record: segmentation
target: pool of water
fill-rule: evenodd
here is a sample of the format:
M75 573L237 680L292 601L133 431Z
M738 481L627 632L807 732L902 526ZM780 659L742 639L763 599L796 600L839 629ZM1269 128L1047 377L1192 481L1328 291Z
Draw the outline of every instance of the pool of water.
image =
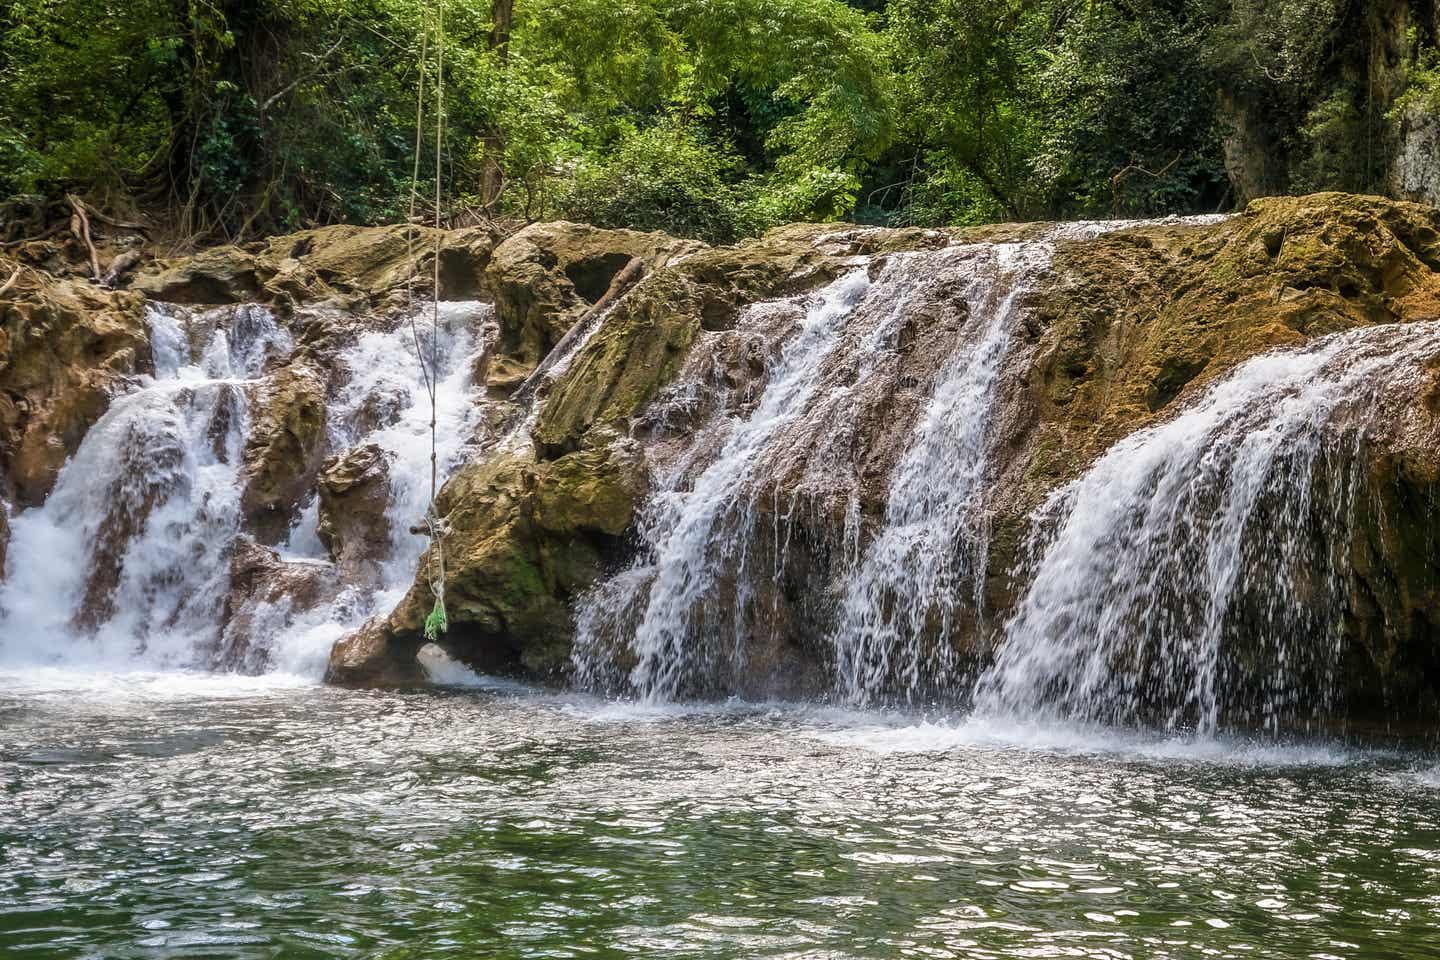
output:
M1440 770L1428 754L1231 741L1208 742L768 704L656 710L494 684L428 693L349 692L298 684L196 677L35 674L0 677L0 957L434 958L677 957L737 958L1050 957L1440 957Z

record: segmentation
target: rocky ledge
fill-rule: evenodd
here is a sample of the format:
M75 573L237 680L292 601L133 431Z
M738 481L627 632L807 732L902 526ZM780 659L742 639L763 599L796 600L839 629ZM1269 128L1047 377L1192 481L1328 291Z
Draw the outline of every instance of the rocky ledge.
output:
M334 227L150 265L125 289L109 291L28 268L0 300L0 496L19 508L43 502L60 468L125 379L152 369L144 303L269 304L297 344L268 378L244 452L243 530L251 539L234 552L232 610L253 610L257 598L334 593L334 582L370 583L385 529L386 463L375 451L330 449L324 414L338 387L333 357L363 330L396 321L412 296L491 300L500 334L475 371L488 406L465 461L441 488L449 654L468 664L561 682L571 669L577 599L634 554L645 502L696 430L753 412L795 317L779 310L766 328L746 308L807 293L855 269L877 275L896 254L1040 237L1039 224L938 231L799 225L729 247L566 223L535 224L506 239L483 232ZM1338 194L1256 201L1234 217L1201 224L1157 222L1058 243L1042 282L1026 295L1024 322L1002 378L981 619L950 634L960 660L980 666L1015 599L1015 568L1036 507L1120 439L1169 417L1248 357L1354 327L1440 319L1440 215L1428 207ZM945 358L940 345L969 309L961 285L935 282L916 303L863 382L839 375L858 411L841 436L807 437L773 485L785 489L786 565L764 589L768 622L748 629L745 672L721 676L707 693L812 694L828 688L825 637L835 617L827 592L843 574L846 550L873 537L885 514L888 484ZM1417 699L1433 704L1440 685L1440 511L1421 507L1440 501L1440 357L1415 398L1416 422L1367 448L1368 485L1352 546L1343 681L1349 702L1380 714ZM418 560L414 583L400 604L335 645L327 678L348 685L423 683L416 657L440 559L433 548ZM336 565L324 574L286 567L271 551L309 498L318 498L319 534ZM757 528L781 500L754 500ZM829 483L835 455L856 475Z

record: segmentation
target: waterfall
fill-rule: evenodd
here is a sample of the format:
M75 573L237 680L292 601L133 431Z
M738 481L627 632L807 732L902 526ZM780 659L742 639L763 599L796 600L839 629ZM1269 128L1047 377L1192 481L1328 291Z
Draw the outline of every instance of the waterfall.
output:
M575 662L582 685L627 687L647 699L665 699L722 685L724 673L738 673L757 634L806 629L795 623L766 626L765 619L787 619L767 597L783 591L829 624L815 640L834 648L842 691L859 701L895 678L908 690L941 674L921 633L937 610L947 630L959 590L977 591L986 548L980 504L988 450L992 396L1027 293L1048 266L1056 239L1094 235L1106 225L1083 223L1057 227L1032 242L963 244L881 258L804 301L802 318L769 371L763 392L748 413L716 416L717 424L689 429L682 452L659 478L641 523L641 560L599 587L580 604ZM865 448L908 424L896 397L928 384L933 394L919 415L909 449L895 469L878 540L860 558L862 464ZM673 413L685 422L706 406L706 370L691 370L651 414L662 423ZM739 326L763 331L796 300L752 307ZM806 540L819 572L798 570L797 541ZM813 527L841 527L840 543L816 543ZM696 351L723 351L715 342Z
M327 407L328 447L339 453L364 444L375 444L384 452L388 465L390 550L382 560L382 594L376 605L398 600L413 579L415 558L425 549L426 537L409 531L423 516L430 497L431 410L419 356L436 372L436 456L441 481L460 462L485 414L486 404L473 379L477 364L499 334L492 306L476 301L441 301L437 338L432 346L430 306L419 310L419 341L411 332L408 320L394 329L364 331L336 360L345 380ZM286 545L288 556L322 558L323 549L314 533L316 504L306 503Z
M1056 234L1074 237L1098 232L1096 225L1074 224L1038 241L988 246L969 271L961 295L968 305L972 329L947 361L934 392L890 481L883 525L845 585L838 626L833 636L839 692L849 702L866 702L891 684L912 697L926 687L949 679L954 664L952 638L956 618L969 612L972 631L981 612L988 539L984 509L995 391L1003 361L1013 344L1024 297L1051 262Z
M61 472L45 506L15 515L6 581L0 587L0 657L11 662L77 662L99 665L136 662L163 667L200 665L216 632L227 583L228 545L238 531L241 453L249 424L249 395L267 358L289 352L290 339L264 307L246 306L193 314L161 307L148 309L156 373L113 402Z
M375 611L395 603L409 584L425 539L409 532L424 510L430 494L430 404L417 356L431 353L428 304L419 313L423 336L418 344L407 323L366 325L333 359L334 385L327 403L326 447L337 454L359 445L376 444L387 461L389 547L378 560L378 584L347 585L307 606L287 594L244 610L248 629L263 645L239 658L226 654L230 627L222 622L230 585L231 549L243 529L240 507L243 450L251 429L251 401L295 348L290 335L262 305L200 310L157 304L147 308L155 372L112 401L60 474L44 506L14 515L6 578L0 586L0 661L9 665L56 664L99 668L200 669L231 667L319 676L333 641ZM437 460L442 478L467 452L487 409L472 378L478 359L497 334L490 305L473 302L442 302L433 360L437 375ZM303 572L330 565L315 531L317 504L313 497L303 508L282 553L287 569ZM355 323L328 314L316 323Z
M1275 725L1301 711L1323 709L1336 663L1354 505L1363 492L1363 451L1375 429L1403 426L1423 371L1440 349L1440 323L1370 327L1324 337L1302 348L1263 355L1242 364L1177 417L1121 440L1082 476L1054 493L1035 517L1027 584L994 663L978 685L980 711L1112 722L1151 720L1213 732L1229 712L1244 711L1249 722Z
M650 556L591 597L580 618L577 654L581 677L595 673L593 657L600 653L599 631L631 620L640 605L631 645L636 661L628 681L646 699L669 699L678 692L695 653L686 642L693 636L692 624L726 566L744 553L751 522L734 522L747 510L749 485L768 449L785 425L801 415L819 386L824 361L837 346L844 323L871 286L865 270L855 270L810 299L797 333L786 345L752 414L734 424L717 457L685 488L680 485L684 471L677 471L653 498L643 528Z

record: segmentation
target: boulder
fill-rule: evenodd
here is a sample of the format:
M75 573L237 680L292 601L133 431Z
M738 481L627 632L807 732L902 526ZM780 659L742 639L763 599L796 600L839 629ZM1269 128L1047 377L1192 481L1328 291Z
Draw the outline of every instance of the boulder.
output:
M421 645L412 638L400 636L388 628L384 618L376 618L340 640L331 651L324 682L339 686L373 688L404 688L428 685L428 676L416 657Z
M451 628L440 644L451 655L482 670L520 669L533 675L556 678L567 670L573 626L571 603L594 582L606 561L618 552L643 488L638 455L631 444L613 438L552 461L537 461L527 452L501 453L463 466L443 487L436 506L449 525L444 541L447 610ZM420 561L420 575L401 604L382 621L367 626L362 639L338 648L329 673L334 682L352 683L365 674L389 675L392 668L377 666L378 661L413 659L424 621L435 600L429 582L438 567L437 549L432 546Z
M485 282L495 301L501 331L497 351L487 370L487 385L505 391L525 380L577 321L599 302L632 259L639 259L649 270L704 247L697 241L678 240L663 234L601 229L582 224L558 222L529 225L497 246L486 270Z
M276 635L293 627L298 618L332 599L342 586L334 568L325 564L306 561L283 562L276 552L259 544L252 538L241 535L233 544L230 561L230 586L223 609L221 639L213 660L215 669L250 674L263 673L270 665L268 661L269 641Z
M387 512L389 504L389 464L386 453L376 444L366 444L326 460L317 480L319 504L317 533L346 583L373 586L379 581L379 560L389 554L391 532Z
M287 533L299 503L312 488L325 454L326 376L317 365L303 357L286 365L267 381L252 406L252 425L243 453L241 507L246 529L264 543L279 543Z

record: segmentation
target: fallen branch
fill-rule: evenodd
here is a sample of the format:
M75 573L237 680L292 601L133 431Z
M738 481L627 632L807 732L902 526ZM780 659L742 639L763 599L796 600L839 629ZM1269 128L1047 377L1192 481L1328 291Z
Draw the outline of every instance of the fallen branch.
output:
M102 273L99 265L98 254L91 236L89 220L84 204L75 195L71 194L67 198L74 211L71 221L71 230L76 236L84 241L88 251L93 278L97 282L102 282Z
M148 236L151 228L143 224L118 220L104 213L88 203L81 201L91 217L115 228L137 232Z
M1158 171L1152 171L1140 164L1133 162L1115 173L1111 178L1112 198L1112 213L1118 212L1119 205L1118 192L1121 182L1127 177L1134 173L1140 173L1155 179L1162 177L1178 164L1183 156L1183 151Z
M53 225L35 236L21 238L16 240L0 243L0 248L9 249L33 242L44 240L56 235L66 230L69 225L65 221Z

